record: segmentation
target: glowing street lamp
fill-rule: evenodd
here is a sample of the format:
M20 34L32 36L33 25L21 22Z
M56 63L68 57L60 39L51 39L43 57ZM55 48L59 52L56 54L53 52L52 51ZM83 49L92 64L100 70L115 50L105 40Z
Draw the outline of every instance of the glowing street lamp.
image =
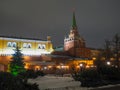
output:
M83 63L80 63L79 67L80 65L80 71L84 70L83 69Z
M111 65L111 62L109 61L107 61L107 65Z
M48 68L45 66L44 69L45 70Z
M83 64L81 62L80 67L83 67Z

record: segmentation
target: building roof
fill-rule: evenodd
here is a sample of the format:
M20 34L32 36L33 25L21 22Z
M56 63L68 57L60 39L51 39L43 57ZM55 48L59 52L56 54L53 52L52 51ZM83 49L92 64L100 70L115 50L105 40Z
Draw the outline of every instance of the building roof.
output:
M0 38L12 38L19 39L23 39L36 40L41 40L43 39L33 38L29 38L25 37L27 38L23 37L11 36L0 36Z
M0 36L1 39L5 38L3 39L8 39L21 40L26 40L29 41L27 40L32 41L46 41L44 40L43 40L35 38L26 38L22 37L10 36Z

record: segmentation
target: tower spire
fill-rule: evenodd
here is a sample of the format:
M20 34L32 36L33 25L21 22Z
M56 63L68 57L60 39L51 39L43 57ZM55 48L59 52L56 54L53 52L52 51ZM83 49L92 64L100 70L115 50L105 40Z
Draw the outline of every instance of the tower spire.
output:
M73 9L73 13L72 24L72 29L76 29L77 28L75 15L75 11Z

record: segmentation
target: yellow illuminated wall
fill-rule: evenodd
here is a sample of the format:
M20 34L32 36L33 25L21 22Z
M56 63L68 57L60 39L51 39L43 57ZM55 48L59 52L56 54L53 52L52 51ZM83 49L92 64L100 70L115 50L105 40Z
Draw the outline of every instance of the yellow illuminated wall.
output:
M24 55L35 55L48 54L52 52L53 50L52 44L50 38L50 37L45 41L37 40L23 39L18 38L14 38L0 37L0 55L9 55L14 53L13 49L16 47L17 44L20 48L21 46L21 50Z

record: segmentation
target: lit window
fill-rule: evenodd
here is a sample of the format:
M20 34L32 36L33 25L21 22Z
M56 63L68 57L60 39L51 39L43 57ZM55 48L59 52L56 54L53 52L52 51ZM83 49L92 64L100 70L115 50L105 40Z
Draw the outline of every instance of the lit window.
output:
M30 43L29 42L27 48L31 48L32 47Z
M42 45L40 44L38 44L38 49L42 49Z
M38 45L38 49L45 49L47 47L45 45L39 44Z
M23 43L23 48L27 48L27 43Z
M45 49L45 45L42 45L42 49Z
M9 41L7 44L7 47L11 47L12 45L11 41L10 43Z
M12 45L12 47L16 47L16 42L13 42Z
M31 48L33 46L29 43L23 43L23 48Z

